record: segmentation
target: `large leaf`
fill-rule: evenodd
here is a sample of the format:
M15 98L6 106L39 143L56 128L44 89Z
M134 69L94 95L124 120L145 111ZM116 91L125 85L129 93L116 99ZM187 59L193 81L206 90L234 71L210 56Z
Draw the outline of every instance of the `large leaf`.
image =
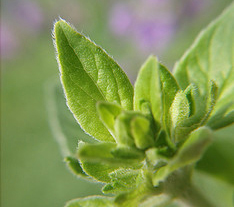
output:
M206 29L202 31L194 43L181 59L176 65L174 70L174 74L178 82L182 89L184 89L191 83L195 83L198 87L202 96L206 96L209 90L209 84L208 84L210 80L215 80L218 88L218 96L217 103L214 110L213 114L220 110L225 104L232 102L232 107L230 107L229 112L234 110L234 106L233 102L234 100L234 63L233 59L234 49L234 34L233 36L234 28L234 4L231 4L229 8L217 19ZM226 116L230 116L227 112ZM230 120L227 124L231 123Z
M75 199L68 202L65 206L66 207L114 207L113 200L113 199L109 197L99 196L90 196L90 197Z
M125 109L132 110L133 92L133 88L126 75L114 60L109 56L99 47L84 36L77 32L63 20L61 20L55 23L54 29L55 43L58 55L58 60L60 68L61 79L67 101L67 104L82 128L88 133L98 139L104 141L114 141L114 140L110 133L99 119L96 109L96 101L106 101L120 104Z
M234 161L233 163L234 157L234 135L233 137L234 131L234 126L230 126L230 127L222 129L223 130L218 131L214 134L215 136L214 140L210 147L207 150L200 161L198 163L196 167L196 168L214 176L215 176L233 185L234 187L234 178L233 174L234 170Z

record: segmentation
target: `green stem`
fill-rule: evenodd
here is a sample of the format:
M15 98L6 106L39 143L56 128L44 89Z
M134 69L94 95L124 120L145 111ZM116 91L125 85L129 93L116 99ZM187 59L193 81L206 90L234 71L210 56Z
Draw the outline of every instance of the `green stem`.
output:
M173 174L169 176L164 184L164 192L172 197L180 200L192 207L214 207L214 205L209 202L197 189L191 182L191 178L192 168L188 166L188 167L183 168L174 172Z

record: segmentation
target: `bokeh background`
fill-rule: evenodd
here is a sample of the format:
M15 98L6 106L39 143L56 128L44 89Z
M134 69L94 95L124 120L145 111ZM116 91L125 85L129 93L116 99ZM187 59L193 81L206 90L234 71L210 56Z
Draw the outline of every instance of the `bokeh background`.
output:
M179 59L185 50L191 43L200 30L205 26L227 6L233 1L229 0L139 0L117 1L111 0L69 0L65 1L59 0L1 0L1 22L0 26L1 36L0 46L1 50L1 207L38 207L45 206L54 207L63 206L67 200L79 197L96 194L101 194L99 185L76 179L66 168L58 146L54 138L48 122L48 110L46 106L46 85L52 78L59 79L51 33L54 21L60 17L71 23L80 31L87 35L114 57L128 75L133 84L140 66L151 53L157 55L162 63L172 69L174 62Z

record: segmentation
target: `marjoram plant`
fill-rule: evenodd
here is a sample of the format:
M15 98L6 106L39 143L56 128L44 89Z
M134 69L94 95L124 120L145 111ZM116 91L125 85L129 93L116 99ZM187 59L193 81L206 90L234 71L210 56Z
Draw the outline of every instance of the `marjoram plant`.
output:
M72 26L62 19L56 22L54 26L54 40L60 71L60 77L67 104L74 117L84 131L91 136L87 141L77 140L78 146L75 151L64 158L72 172L79 177L103 184L102 192L107 196L90 196L86 198L79 198L68 202L65 207L112 207L116 206L127 207L189 206L200 207L227 207L233 205L224 200L220 203L216 202L216 196L207 197L204 192L198 190L193 178L197 171L201 171L211 177L215 177L226 182L233 191L234 183L233 157L229 159L228 169L220 169L219 172L210 170L209 162L201 167L197 164L215 140L215 131L232 124L234 120L234 44L234 4L231 4L219 17L203 30L189 49L176 64L172 73L153 56L148 58L140 70L134 88L126 75L120 67L103 49L75 30ZM215 160L217 156L214 152L210 154ZM224 157L220 163L225 162ZM212 188L216 188L214 184Z

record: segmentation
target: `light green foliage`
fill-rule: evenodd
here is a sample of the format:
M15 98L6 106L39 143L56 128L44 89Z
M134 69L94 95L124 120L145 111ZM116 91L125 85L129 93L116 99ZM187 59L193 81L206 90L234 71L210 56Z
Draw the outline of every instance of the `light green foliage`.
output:
M119 105L111 103L105 102L98 102L97 105L97 109L100 119L104 124L110 132L115 139L115 130L114 128L115 120L120 113L122 112L122 108Z
M233 145L233 139L225 140L225 144L220 144L216 139L214 130L224 127L234 122L233 106L234 101L233 38L234 25L233 20L234 8L233 3L221 16L202 32L192 46L175 66L174 75L153 56L150 56L142 67L136 80L133 98L133 89L127 77L117 64L99 47L77 32L62 19L55 24L55 42L60 66L61 80L66 97L68 106L82 128L100 142L95 143L79 142L77 152L71 156L66 157L67 165L77 176L104 183L103 193L115 195L115 198L95 197L74 200L68 203L66 207L87 206L122 206L126 207L181 206L208 207L215 206L215 202L207 194L198 192L198 187L193 183L193 174L198 169L214 176L221 178L233 186L233 165L230 160L233 155L233 149L225 148L227 140L229 147Z
M185 54L182 58L176 65L174 70L174 74L178 82L182 89L185 89L190 83L194 83L198 87L200 92L202 96L206 96L209 90L209 81L214 80L218 87L217 102L213 113L217 113L223 106L227 104L232 103L229 109L229 113L228 112L223 116L225 117L229 115L234 109L234 92L233 94L234 86L234 69L233 71L234 64L233 60L234 48L234 37L233 32L234 28L234 24L233 20L234 16L234 4L231 4L229 8L216 20L212 23L204 30L200 34L194 43L191 47ZM228 123L233 122L233 118L230 117Z
M134 118L131 122L131 128L132 132L135 142L137 148L141 149L145 149L153 146L154 142L151 129L150 122L149 120L143 117L137 116L139 117Z
M152 112L156 121L160 123L162 114L161 105L161 101L160 82L158 69L160 64L154 56L150 56L140 70L140 71L137 78L134 89L134 110L143 110L141 106L142 102L144 101L148 101L152 109Z
M174 142L178 142L179 141L176 133L176 129L180 124L183 120L189 117L190 111L189 102L186 96L183 92L178 92L176 95L174 100L170 108L171 124L171 135ZM182 136L181 138L183 138Z
M114 141L113 138L99 119L96 109L96 105L97 101L106 101L120 104L125 109L132 110L133 90L132 86L124 72L121 69L101 48L97 46L85 37L77 32L62 19L55 24L54 29L55 43L58 55L58 60L60 67L61 80L63 85L68 105L70 109L83 129L98 140L107 141Z

